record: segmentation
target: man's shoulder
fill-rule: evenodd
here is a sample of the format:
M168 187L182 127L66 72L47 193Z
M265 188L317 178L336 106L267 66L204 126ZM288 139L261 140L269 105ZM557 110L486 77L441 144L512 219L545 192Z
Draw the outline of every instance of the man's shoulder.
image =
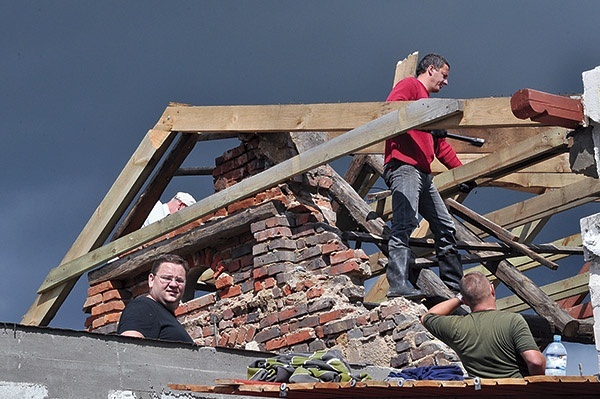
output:
M427 92L425 88L421 82L414 76L410 76L399 81L394 87L388 96L387 101L403 101L416 100L428 96Z

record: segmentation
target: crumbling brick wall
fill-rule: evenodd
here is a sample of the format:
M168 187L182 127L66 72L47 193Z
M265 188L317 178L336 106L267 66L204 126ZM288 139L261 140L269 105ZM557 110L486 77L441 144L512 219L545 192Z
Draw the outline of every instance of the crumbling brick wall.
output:
M209 268L213 270L216 291L185 301L176 311L176 315L199 345L252 349L277 352L310 352L330 348L339 349L347 360L353 363L373 364L398 368L453 363L458 359L444 344L436 340L423 328L418 319L425 310L424 306L399 298L372 309L363 307L364 283L370 276L369 259L363 250L350 248L335 225L335 215L327 191L333 181L324 168L318 168L285 183L229 206L194 224L216 219L267 201L278 201L284 210L278 215L252 223L246 232L219 244L185 255L191 267L190 275L196 275ZM240 146L226 152L217 159L213 175L216 191L221 190L280 161L273 158L294 156L295 148L287 135L273 135L261 140L255 135L243 136ZM147 292L148 266L120 279L107 281L90 287L84 309L91 314L85 325L91 332L114 333L120 314L129 299Z

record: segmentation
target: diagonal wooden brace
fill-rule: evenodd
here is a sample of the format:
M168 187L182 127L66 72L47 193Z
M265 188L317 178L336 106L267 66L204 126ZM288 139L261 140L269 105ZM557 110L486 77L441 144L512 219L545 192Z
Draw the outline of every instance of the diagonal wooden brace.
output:
M557 264L547 259L528 248L526 245L517 242L518 237L507 230L452 199L449 198L444 201L452 213L457 215L489 234L497 238L515 250L527 256L545 266L553 270L558 268Z

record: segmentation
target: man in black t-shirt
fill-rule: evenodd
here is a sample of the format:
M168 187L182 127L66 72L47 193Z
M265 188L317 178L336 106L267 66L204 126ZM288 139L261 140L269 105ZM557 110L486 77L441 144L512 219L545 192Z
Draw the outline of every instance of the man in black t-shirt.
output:
M134 299L127 305L121 315L118 326L117 333L121 335L127 336L193 343L194 342L182 325L177 320L174 313L179 304L184 292L186 281L186 276L189 268L186 261L178 255L168 254L159 257L155 260L148 278L149 294Z

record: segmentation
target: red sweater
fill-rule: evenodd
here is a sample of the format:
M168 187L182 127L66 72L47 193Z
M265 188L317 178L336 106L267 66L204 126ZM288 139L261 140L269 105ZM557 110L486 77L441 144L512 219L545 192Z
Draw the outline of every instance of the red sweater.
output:
M384 162L387 163L393 159L396 159L404 163L412 165L423 172L427 173L431 173L431 165L435 156L448 170L462 165L451 145L443 138L436 139L429 133L417 130L410 130L404 134L386 140ZM408 77L397 83L388 96L387 101L411 101L429 97L429 93L423 84L416 77Z

